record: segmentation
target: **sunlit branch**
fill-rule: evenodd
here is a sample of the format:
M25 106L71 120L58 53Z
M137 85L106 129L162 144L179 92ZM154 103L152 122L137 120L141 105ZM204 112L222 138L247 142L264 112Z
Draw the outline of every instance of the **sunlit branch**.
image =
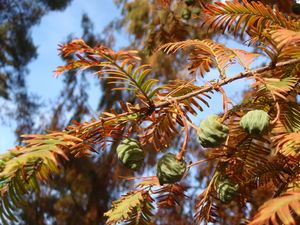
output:
M296 58L298 59L289 60L284 62L277 63L275 66L271 65L264 67L259 68L255 70L244 72L230 78L225 79L220 81L216 83L212 83L212 85L210 86L205 87L205 85L203 88L185 95L179 97L175 97L170 100L161 102L162 103L155 104L155 108L160 108L165 107L171 104L172 100L174 103L175 101L179 102L186 99L196 96L202 93L208 92L213 90L217 90L219 86L223 86L240 79L253 76L254 74L261 73L274 69L276 66L276 68L294 64L300 63L300 58Z

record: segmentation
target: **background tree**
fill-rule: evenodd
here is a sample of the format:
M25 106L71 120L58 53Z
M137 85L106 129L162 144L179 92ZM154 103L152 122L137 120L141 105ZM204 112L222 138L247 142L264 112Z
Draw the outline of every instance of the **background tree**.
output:
M24 0L20 1L0 0L0 7L1 12L0 21L0 43L1 47L0 60L0 97L9 98L16 103L16 107L15 112L5 112L2 107L2 115L10 115L9 119L11 119L17 122L16 136L19 136L24 133L29 133L33 131L35 118L31 115L37 115L40 104L36 97L31 95L27 88L26 80L26 76L28 72L27 67L28 63L37 57L36 47L32 40L30 32L32 27L40 22L41 18L49 12L53 10L63 10L70 2L70 0L54 1L36 1L33 5L31 1ZM3 120L8 119L2 117Z

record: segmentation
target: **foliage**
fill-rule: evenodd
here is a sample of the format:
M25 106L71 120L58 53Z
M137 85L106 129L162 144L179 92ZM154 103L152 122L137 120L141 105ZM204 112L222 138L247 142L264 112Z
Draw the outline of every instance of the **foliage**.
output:
M250 225L261 224L270 224L270 222L275 225L282 224L296 224L296 221L292 218L294 217L293 213L294 213L299 216L299 192L288 192L284 194L281 197L275 198L267 202L261 207L261 211L260 212L254 219L250 224L249 222ZM272 215L271 217L269 216ZM280 222L277 221L282 221Z
M197 198L196 210L194 219L197 224L211 222L220 225L231 213L224 213L225 209L239 212L237 219L233 218L230 224L238 224L251 220L250 224L297 224L299 212L299 151L300 107L297 98L299 94L299 23L297 19L288 17L277 9L261 3L236 0L206 5L200 1L203 12L203 27L214 32L227 32L239 37L244 36L246 31L250 39L249 44L258 46L260 55L266 54L271 62L268 66L252 69L251 64L258 54L229 48L212 40L180 40L162 45L159 49L171 54L179 54L181 49L187 50L190 57L190 69L194 76L200 75L206 80L201 85L193 80L171 80L162 84L157 80L151 66L142 62L136 51L128 50L115 51L103 45L91 47L83 39L76 39L59 47L63 57L72 57L65 65L57 68L56 75L73 70L93 70L96 76L114 85L111 90L134 95L135 101L120 101L120 107L103 112L98 118L84 123L75 123L64 130L38 135L26 135L24 146L15 148L2 156L1 186L2 208L1 213L3 221L14 218L11 211L28 190L37 189L39 180L43 182L64 163L58 163L58 159L81 157L106 148L111 145L115 147L122 138L138 137L142 148L152 148L161 153L171 146L176 138L183 134L182 146L178 148L177 159L181 160L188 155L192 131L201 132L192 122L192 117L195 117L209 105L210 96L218 92L222 95L224 113L220 116L223 125L229 127L229 134L225 142L213 149L205 149L207 158L189 163L187 173L178 183L161 185L155 176L142 177L137 190L130 191L112 204L112 209L106 212L107 224L115 224L122 222L129 224L151 224L154 209L157 205L158 211L165 207L177 207L177 196L185 201L185 188L180 184L189 177L189 169L204 162L212 165L207 176L207 187ZM240 125L241 118L247 113L255 110L262 110L268 113L270 120L270 128L260 135L253 135L246 132ZM230 108L230 101L223 87L230 83L250 77L253 82L248 98ZM230 202L219 200L221 187L216 184L220 176L226 180L226 188L230 187ZM245 72L232 76L227 76L226 69L233 64L243 65ZM262 190L269 191L270 197L259 202L253 195ZM210 80L206 73L212 67L217 68L219 75L217 80ZM253 216L247 213L246 203L251 204ZM171 7L171 1L163 1L164 5Z
M139 190L140 191L135 191L128 193L120 199L111 203L113 204L112 209L105 213L105 215L110 218L107 220L107 224L114 224L123 221L127 221L127 224L140 224L142 225L147 224L151 221L150 217L152 216L151 210L154 208L151 204L153 200L148 192L143 191Z

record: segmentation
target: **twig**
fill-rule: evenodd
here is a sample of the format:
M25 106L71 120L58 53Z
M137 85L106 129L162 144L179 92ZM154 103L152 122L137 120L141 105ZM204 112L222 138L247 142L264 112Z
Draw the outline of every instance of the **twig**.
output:
M214 85L206 87L203 88L188 94L178 97L174 97L173 100L179 102L186 99L199 95L199 94L207 92L218 89L218 86L223 86L236 80L242 79L243 78L252 76L257 73L261 73L274 69L274 65L270 65L268 66L259 68L255 70L244 72L246 73L241 73L233 77L222 80L215 87ZM300 63L300 58L296 58L298 59L289 60L284 62L277 63L275 67L281 67L298 63ZM155 103L155 108L160 108L168 106L171 103L168 101L163 101L163 102L156 104Z
M276 102L276 107L277 111L276 116L270 123L273 125L279 120L281 113L281 111L280 106L278 102Z
M187 120L187 123L198 132L199 132L200 128L198 126L191 122Z
M222 87L219 87L219 92L221 93L222 97L223 106L224 114L220 121L222 123L224 122L227 117L228 113L228 104L231 103L231 102L228 97L225 91Z
M181 149L177 156L177 159L180 160L182 159L186 151L186 149L188 138L188 133L189 135L187 121L179 105L177 105L177 108L182 119L184 126L185 132L185 136L183 144Z
M237 80L244 78L253 76L256 74L265 72L274 69L274 65L270 65L268 66L259 68L255 70L244 72L230 78L224 79L217 83L213 83L212 85L206 86L200 89L182 96L169 98L168 99L158 103L154 103L152 107L156 109L166 107L175 102L179 102L196 96L202 93L205 93L214 90L219 90L220 86L223 86ZM276 67L281 67L298 63L300 63L300 58L296 59L290 60L283 62L278 63L277 62ZM146 112L150 110L148 107L144 107L136 111L135 113L139 111L142 112ZM126 116L132 114L132 112L127 112L117 115L116 117ZM111 118L107 118L103 119L105 122L115 119L115 117Z
M202 159L204 160L200 160L190 164L189 166L188 164L188 168L189 168L196 165L206 162L210 160L213 160L211 159Z

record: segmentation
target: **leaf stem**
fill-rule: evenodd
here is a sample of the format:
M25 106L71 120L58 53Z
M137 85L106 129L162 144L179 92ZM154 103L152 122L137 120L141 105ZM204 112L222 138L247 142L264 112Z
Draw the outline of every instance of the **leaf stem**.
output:
M183 144L181 149L177 156L177 159L180 160L182 159L186 151L186 148L189 134L188 129L187 121L186 118L183 113L179 105L178 104L177 108L179 112L184 125L185 132L185 136Z
M155 104L155 108L161 108L170 105L170 102L174 102L175 101L179 102L186 99L196 96L202 93L208 92L214 90L218 90L219 86L223 86L232 82L243 78L250 77L257 73L261 73L274 69L274 65L270 65L268 66L259 68L255 70L251 70L237 75L230 78L227 78L222 80L218 83L214 83L213 85L204 87L203 88L190 93L179 97L175 97L170 100L161 102L162 103ZM300 63L300 58L296 58L298 59L294 59L283 62L277 63L275 67L281 67L294 64Z

